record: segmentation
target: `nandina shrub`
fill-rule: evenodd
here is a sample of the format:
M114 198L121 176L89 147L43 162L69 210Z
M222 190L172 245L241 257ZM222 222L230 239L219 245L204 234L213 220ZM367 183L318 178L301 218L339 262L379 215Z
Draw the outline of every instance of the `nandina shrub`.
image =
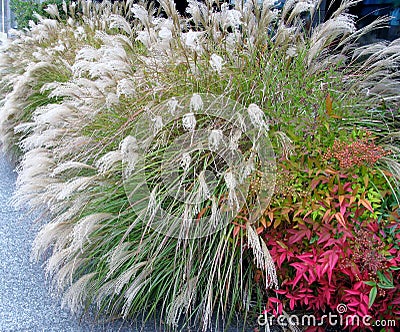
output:
M316 154L297 159L297 164L290 160L281 160L282 177L284 181L278 181L277 194L266 214L263 233L280 277L280 289L267 300L266 310L276 313L286 309L303 309L319 315L329 311L336 312L336 307L341 303L347 305L347 311L343 316L344 324L348 315L358 315L362 326L362 318L368 315L374 320L399 318L400 312L400 259L399 255L400 235L398 204L389 186L390 173L375 168L375 162L388 153L377 147L366 134L359 140L344 142L335 141L322 158ZM356 145L360 148L374 148L372 154L360 154L360 149L351 151ZM308 331L324 331L324 327L309 327ZM349 326L351 331L361 326ZM367 330L372 327L363 326Z

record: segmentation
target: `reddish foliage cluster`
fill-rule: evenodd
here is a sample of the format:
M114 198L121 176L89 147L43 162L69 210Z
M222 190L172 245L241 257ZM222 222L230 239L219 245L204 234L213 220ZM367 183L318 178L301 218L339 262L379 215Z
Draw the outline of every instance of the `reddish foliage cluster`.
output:
M312 207L313 211L320 210L321 219L312 218L312 211L304 210L295 214L303 219L295 226L282 224L276 228L269 228L265 233L265 238L281 279L281 284L276 297L270 297L266 307L267 311L277 313L288 305L291 310L302 308L315 314L330 311L337 313L336 308L340 302L347 305L346 316L357 315L362 318L369 314L373 319L392 319L400 314L400 251L398 247L400 241L399 220L379 221L373 215L373 208L364 195L359 195L356 178L326 174L320 176L318 181L314 184L314 191L320 193L325 192L325 197ZM371 305L369 296L374 282L378 285L377 294ZM370 330L367 326L349 326L350 331ZM307 331L324 331L324 327L309 327ZM382 278L391 282L382 285ZM389 235L389 229L397 229ZM340 183L331 181L336 177Z
M386 151L380 146L376 145L368 136L350 143L340 141L336 140L331 148L327 152L324 156L324 159L328 160L333 158L337 160L341 168L350 168L365 165L372 165L376 163L379 159L389 154L391 152Z

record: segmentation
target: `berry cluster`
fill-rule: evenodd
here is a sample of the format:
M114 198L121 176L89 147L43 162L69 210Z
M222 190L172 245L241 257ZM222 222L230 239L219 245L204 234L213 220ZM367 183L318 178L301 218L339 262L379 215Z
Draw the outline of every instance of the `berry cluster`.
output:
M329 160L333 158L338 160L340 168L346 168L346 169L363 165L372 165L376 163L379 159L391 153L385 150L381 147L376 145L373 141L369 140L368 136L361 139L349 143L336 140L331 148L323 156L325 160Z
M380 253L385 249L385 245L377 237L371 237L371 233L368 231L363 229L355 231L355 237L356 241L354 244L353 253L351 257L345 258L342 267L347 268L356 264L361 275L354 275L357 281L367 278L367 280L377 280L377 272L387 269L388 259Z

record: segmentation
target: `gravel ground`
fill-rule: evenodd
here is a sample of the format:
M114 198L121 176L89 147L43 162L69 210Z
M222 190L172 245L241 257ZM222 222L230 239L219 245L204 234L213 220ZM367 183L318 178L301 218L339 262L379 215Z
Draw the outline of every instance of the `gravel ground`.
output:
M30 251L32 242L37 231L38 226L32 223L32 217L21 211L15 209L8 203L15 187L16 175L12 167L4 156L0 154L0 332L99 332L104 331L115 332L137 331L152 332L165 331L154 322L149 322L141 329L135 324L129 325L121 322L105 323L93 322L73 316L67 311L62 309L59 300L50 294L50 289L46 281L41 265L30 262ZM243 329L233 328L228 332L241 331ZM251 329L246 331L255 331Z

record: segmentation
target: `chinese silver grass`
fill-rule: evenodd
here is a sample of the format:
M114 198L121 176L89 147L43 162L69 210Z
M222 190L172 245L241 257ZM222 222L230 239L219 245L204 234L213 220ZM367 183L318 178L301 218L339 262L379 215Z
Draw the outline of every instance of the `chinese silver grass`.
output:
M49 4L44 10L51 16L54 18L58 18L60 21L60 16L57 5L55 4Z
M123 139L120 144L119 148L122 154L122 160L123 162L125 175L127 176L131 175L134 171L139 158L139 146L137 140L134 136L129 135Z
M241 130L237 128L237 129L231 131L230 134L229 138L229 142L228 146L230 150L234 151L238 149L239 145L239 141L242 136L242 132Z
M217 200L215 196L212 196L211 201L212 199L211 211L211 215L209 221L213 229L217 229L221 220L221 213L219 207L217 203Z
M108 275L107 273L106 279L108 279L112 277L112 276L118 269L135 255L135 253L129 250L129 249L131 245L127 242L122 242L124 243L119 244L110 252L108 260L109 270Z
M234 174L229 171L224 174L224 178L226 185L228 189L228 204L230 207L236 211L239 211L240 207L239 201L236 193L237 181Z
M88 260L80 257L75 257L70 260L59 269L56 273L52 281L53 282L52 286L55 290L59 292L73 285L74 281L73 277L77 270L84 268L85 265L88 264Z
M253 125L258 128L268 130L268 126L265 120L265 115L259 107L258 105L254 104L250 104L247 110L250 119Z
M300 0L289 0L285 1L282 11L282 16L283 18L288 16L299 1Z
M93 170L96 168L91 165L86 164L86 163L68 160L68 161L58 164L53 170L51 174L53 177L57 176L66 171L72 170L76 170L89 169Z
M185 203L181 218L181 225L177 224L177 225L173 224L172 227L174 228L178 228L179 232L179 239L184 239L188 238L190 229L192 227L194 214L197 213L198 205L196 204L189 203Z
M45 272L47 277L51 277L55 275L63 265L65 265L67 261L71 258L71 252L69 249L65 248L58 248L57 250L52 253L50 257L46 260L45 265Z
M194 113L190 112L192 113L187 113L183 115L182 122L183 128L187 131L194 131L197 121L195 116Z
M54 245L54 250L58 250L63 248L69 241L68 237L64 234L69 234L73 228L73 224L68 222L54 222L48 223L42 226L39 232L36 236L33 242L31 254L31 260L38 261L46 251L46 250ZM63 242L60 241L63 240Z
M135 84L134 80L125 78L122 79L117 82L117 95L119 99L121 96L130 97L130 98L134 97L135 93Z
M138 4L134 4L131 6L131 10L135 18L139 20L147 30L151 27L152 24L151 23L152 14L148 12L146 8L143 6Z
M51 154L48 150L41 148L37 148L26 153L17 169L18 173L18 177L16 183L16 190L13 196L12 201L14 205L22 207L27 204L31 203L36 207L33 202L41 202L40 205L47 201L47 196L46 198L41 195L46 194L46 187L55 181L49 177L49 171L54 165L54 160Z
M122 289L128 284L129 284L132 279L134 279L144 271L146 267L149 263L148 261L144 261L136 264L130 267L122 274L115 280L115 293L117 294L121 294ZM128 291L126 295L129 295Z
M311 0L307 0L309 1L298 1L290 10L290 14L286 20L286 24L291 24L296 18L299 19L299 15L305 12L310 13L311 17L313 14L316 4L320 1Z
M149 195L148 205L147 208L146 213L147 223L150 224L153 222L160 207L161 203L158 198L159 192L159 187L157 184L152 190Z
M338 16L334 17L319 25L314 30L311 36L311 41L310 39L311 46L308 52L308 65L310 66L316 60L317 56L321 55L321 52L325 52L327 45L337 38L343 38L348 36L355 32L356 30L355 24L353 16L346 14L341 14Z
M286 159L290 157L294 152L294 148L292 140L283 132L281 131L276 131L275 134L278 143L281 148L282 153L283 155Z
M160 132L164 126L162 117L160 116L156 116L150 120L153 122L153 135L156 136L158 132Z
M97 178L94 176L81 176L83 177L78 177L74 179L72 179L66 182L63 189L57 194L56 199L59 200L63 200L71 197L72 194L78 192L82 191L88 187L89 185L93 184L93 181Z
M178 323L179 319L184 311L188 312L192 301L194 301L197 289L196 288L197 281L198 277L193 277L186 282L182 287L180 291L171 303L167 309L166 318L167 316L167 323L173 327L178 327Z
M203 110L203 106L204 106L202 98L199 94L193 94L190 101L190 110L194 112L198 112L202 110Z
M239 183L244 183L246 180L256 168L255 169L254 159L254 155L252 154L250 154L249 158L245 161L244 162L242 166L241 172L239 176Z
M78 114L76 109L67 105L63 104L49 104L44 107L40 107L36 109L33 115L33 120L36 126L53 125L57 124L57 127L64 127L69 125L75 121L77 121Z
M191 163L192 157L191 159L190 153L184 152L181 157L180 165L183 169L185 173L186 174L189 169Z
M142 272L134 278L126 292L125 291L124 297L126 300L123 306L122 310L123 318L127 318L129 314L130 308L130 306L132 302L135 298L140 290L144 288L150 283L150 279L148 278L150 275L152 271L151 264L147 264L144 268Z
M91 197L88 195L80 195L73 200L67 201L56 202L52 202L52 204L49 208L50 212L52 213L53 217L52 221L56 223L70 222L74 222L79 219L82 213L86 206L90 203Z
M71 243L68 248L73 252L81 251L83 254L83 247L86 242L91 242L89 235L93 232L100 227L100 223L112 218L112 215L108 213L94 213L96 214L91 214L80 219L76 222L73 228L71 236Z
M2 137L3 148L8 151L12 148L12 145L16 145L15 139L12 138L11 133L14 129L26 115L25 109L30 106L29 97L36 93L39 88L48 77L61 74L63 71L53 64L45 62L39 62L37 63L29 63L25 69L26 71L16 79L14 80L13 89L5 98L4 105L0 114L0 133ZM17 135L18 138L21 135Z
M188 6L186 10L187 13L190 14L190 18L196 26L200 26L201 25L205 26L206 24L204 23L208 22L208 19L209 11L207 7L204 3L194 0L189 0L188 2Z
M62 303L62 307L67 307L71 309L75 313L79 313L83 309L86 297L94 286L94 279L98 273L93 272L84 275L72 284L63 295Z
M214 152L218 150L221 144L222 142L223 144L223 138L224 138L222 130L218 129L212 129L208 137L208 146L210 150Z
M115 166L121 164L123 157L121 151L117 150L118 151L111 151L102 156L101 158L97 160L95 164L98 169L98 173L104 174L109 171Z
M216 54L212 54L209 62L213 70L214 70L218 73L220 73L222 70L224 62L223 58Z
M197 194L196 203L200 203L209 198L211 193L209 188L205 177L205 171L203 170L199 173L198 178L198 187Z
M88 148L94 144L92 138L87 136L81 136L75 133L75 134L71 133L68 137L62 137L60 141L58 146L53 148L54 154L61 160L65 160L65 158L70 158L75 159L78 154L78 156L86 153ZM87 162L84 159L83 163Z
M44 130L41 132L37 131L21 141L20 146L22 150L27 151L31 150L35 148L51 148L57 145L58 141L60 137L64 136L66 130L62 128L50 128Z
M264 256L264 260L266 276L265 277L266 281L266 285L265 285L267 289L272 288L278 289L279 287L276 268L275 264L265 243L264 240L260 239L262 249Z
M369 91L369 94L390 101L399 101L399 88L397 83L400 77L398 72L392 70L393 66L395 67L400 64L400 43L398 39L394 41L389 43L381 43L364 46L355 50L353 57L353 61L356 61L362 57L368 57L362 63L356 72L361 74L359 79L355 79L354 86L356 88L365 89ZM385 91L383 94L380 90L383 85Z
M132 36L132 30L131 26L128 22L124 17L120 15L113 14L108 17L108 18L110 29L115 28L123 30L128 36Z
M254 259L257 267L265 272L266 289L272 288L278 289L278 284L276 268L268 249L264 241L260 239L258 235L248 221L246 227L248 242L249 247L253 249Z

